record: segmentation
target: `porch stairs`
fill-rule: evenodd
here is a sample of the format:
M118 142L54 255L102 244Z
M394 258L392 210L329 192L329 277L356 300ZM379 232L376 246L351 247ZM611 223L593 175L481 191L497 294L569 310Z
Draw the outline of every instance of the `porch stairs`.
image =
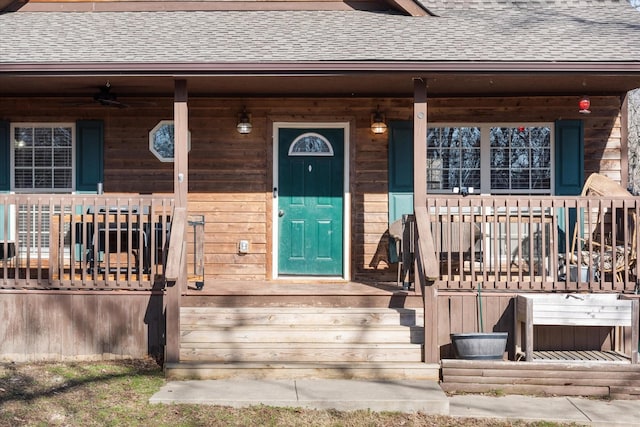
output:
M181 326L180 362L164 364L167 379L350 379L373 380L437 380L439 376L439 365L421 363L424 334L422 309L374 307L181 307Z

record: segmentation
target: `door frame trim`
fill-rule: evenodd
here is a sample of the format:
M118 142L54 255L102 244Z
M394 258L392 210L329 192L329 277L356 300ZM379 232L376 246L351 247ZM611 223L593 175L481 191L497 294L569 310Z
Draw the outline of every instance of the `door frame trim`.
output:
M343 277L322 276L322 279L342 279L346 281L350 280L351 274L350 256L351 250L350 238L351 234L351 205L350 182L350 123L346 121L297 122L279 121L273 123L272 139L273 147L273 161L272 180L274 188L279 188L278 172L279 164L279 129L284 128L312 128L343 129L344 136L343 163L343 246ZM272 278L276 279L289 278L295 279L300 277L284 276L279 276L278 265L279 256L278 197L277 191L273 191L272 216ZM312 276L299 276L303 278Z

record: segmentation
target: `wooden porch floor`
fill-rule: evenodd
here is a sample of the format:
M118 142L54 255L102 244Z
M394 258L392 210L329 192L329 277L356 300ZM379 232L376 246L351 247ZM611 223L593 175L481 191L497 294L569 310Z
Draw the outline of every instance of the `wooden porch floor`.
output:
M202 289L198 290L195 281L190 279L186 295L244 295L248 296L255 295L378 295L382 296L399 295L419 295L413 288L407 292L394 282L367 282L345 281L333 281L322 279L312 280L306 279L292 279L272 281L260 280L243 281L239 280L219 280L207 279Z
M183 294L181 306L222 306L226 307L277 306L376 307L423 308L422 295L413 289L406 291L394 282L377 282L331 281L300 279L269 281L253 280L249 281L227 280L215 280L207 279L201 290L197 289L196 282L189 282L187 290Z

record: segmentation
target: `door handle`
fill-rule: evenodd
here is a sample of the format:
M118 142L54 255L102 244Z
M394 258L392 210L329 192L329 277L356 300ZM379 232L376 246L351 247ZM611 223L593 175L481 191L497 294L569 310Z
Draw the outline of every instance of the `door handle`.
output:
M280 216L278 217L283 217L285 214L284 210L279 210L278 215Z

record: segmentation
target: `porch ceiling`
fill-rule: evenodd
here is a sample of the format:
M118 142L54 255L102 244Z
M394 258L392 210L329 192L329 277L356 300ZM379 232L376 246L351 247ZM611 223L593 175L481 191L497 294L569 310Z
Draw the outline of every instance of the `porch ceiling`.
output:
M80 75L0 75L0 96L15 97L90 97L108 81L119 98L132 97L159 97L174 96L174 78L186 78L190 97L278 97L283 96L300 97L304 96L361 97L413 97L413 77L426 78L428 95L432 97L493 96L595 95L618 94L640 87L640 75L636 72L603 72L599 73L561 72L532 72L512 73L490 72L431 72L427 73L405 72L344 72L260 74L198 75L154 75L146 74L124 75L120 73L103 72Z

